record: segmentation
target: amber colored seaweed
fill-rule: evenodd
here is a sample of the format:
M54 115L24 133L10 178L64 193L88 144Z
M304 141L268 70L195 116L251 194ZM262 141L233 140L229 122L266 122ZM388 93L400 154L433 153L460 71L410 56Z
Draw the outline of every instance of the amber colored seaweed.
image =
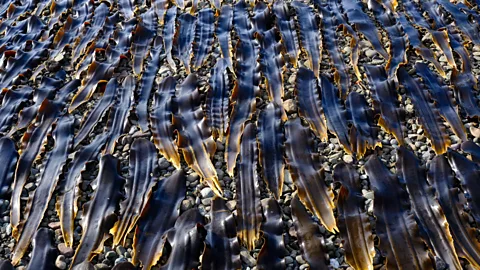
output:
M273 11L275 15L275 22L281 35L281 42L285 48L288 59L294 66L297 66L297 63L300 52L300 48L299 41L295 27L295 23L293 19L290 15L290 11L287 4L282 0L276 0L273 5Z
M0 140L0 198L5 198L9 191L13 180L18 157L19 156L15 147L15 142L11 139L7 137L2 137Z
M52 151L47 154L42 172L35 191L30 192L27 204L24 213L24 220L12 231L12 235L16 238L17 242L13 251L12 264L16 265L20 260L29 247L30 242L38 228L46 212L49 202L53 195L63 168L67 160L68 155L71 150L73 141L74 121L74 117L67 114L62 117L57 121L53 136L55 143Z
M121 243L123 246L127 234L133 230L140 215L145 207L152 192L152 189L155 183L153 175L155 167L157 166L157 153L154 144L148 140L141 137L133 142L130 150L129 169L129 174L130 176L125 183L126 197L120 204L120 219L115 225L113 229L114 232L113 245L116 246Z
M173 77L167 77L159 84L157 92L155 93L154 102L154 108L150 114L151 124L151 128L155 145L161 154L178 169L180 168L180 157L178 153L178 149L173 138L174 132L174 128L172 124L172 99L175 93L176 81Z
M33 91L32 87L26 86L20 88L14 89L10 89L5 92L3 96L2 103L0 109L0 132L6 132L11 125L14 119L15 114L22 108L23 104L27 102Z
M286 269L285 257L288 253L287 249L285 248L284 233L281 209L277 201L271 198L264 198L262 202L263 215L265 220L262 224L261 229L263 236L264 243L257 257L257 268L261 270L274 269Z
M213 69L212 68L209 84L210 87L208 92L206 104L206 116L210 127L211 127L213 136L220 139L222 142L225 133L227 129L229 117L228 113L229 103L229 78L227 72L228 59L221 58L216 63Z
M300 119L298 118L292 120L288 120L285 125L286 143L285 141L286 161L294 183L298 190L298 195L300 199L313 214L318 217L322 224L331 232L338 231L333 213L333 209L335 208L333 200L334 196L331 188L326 186L324 171L320 165L318 153L313 152L313 139L308 128L303 126Z
M295 194L291 201L292 217L294 226L297 234L298 244L303 257L310 267L310 269L328 269L326 262L326 258L324 248L324 240L322 235L321 235L319 226L312 218L302 203L297 194Z
M400 184L398 177L392 174L379 158L375 155L371 155L365 165L365 170L368 176L375 196L374 213L376 220L376 233L380 241L379 248L381 252L386 258L386 267L390 269L433 269L433 265L424 244L419 235L419 229L412 213L407 193Z
M284 151L283 144L285 139L282 128L281 111L279 107L273 103L270 103L260 112L257 124L258 128L259 161L261 165L263 177L267 187L273 195L275 199L279 199L282 194L284 179L284 171L285 165L283 155Z
M221 7L220 11L220 15L218 16L217 25L216 29L215 34L218 40L219 45L222 57L222 58L226 59L228 68L232 72L234 72L232 61L232 50L233 50L232 46L230 33L232 29L233 11L232 6L226 4Z
M462 143L461 147L464 152L469 154L470 155L472 160L478 164L480 164L480 146L472 141L466 141Z
M194 70L199 69L203 64L209 53L212 48L213 43L214 39L215 21L214 13L213 9L209 8L204 8L198 12L198 20L197 25L195 31L195 36L193 46L193 61L192 66Z
M194 16L188 13L182 13L178 18L177 41L177 49L179 58L182 62L188 75L190 72L190 63L192 51L192 44L194 41L196 29L197 21L197 17Z
M337 203L338 216L337 221L343 241L347 263L355 269L373 270L373 257L375 253L372 230L370 224L369 217L364 209L364 199L362 195L360 181L358 174L353 166L342 162L336 165L334 169L334 180L342 184L339 193Z
M471 73L456 71L458 70L453 70L451 77L451 81L454 87L454 94L464 112L468 118L480 117L480 108L478 104L478 100L474 94L473 89L477 89L477 84L476 80Z
M103 243L108 238L110 230L117 220L118 204L123 197L122 190L125 180L119 173L119 163L118 159L111 155L107 154L102 156L100 163L100 167L98 175L94 183L95 194L91 200L83 205L83 213L81 222L82 230L82 236L71 263L70 269L80 269L91 260L94 255L103 251Z
M397 170L400 175L401 181L406 184L407 190L410 196L412 207L415 213L417 222L422 230L426 235L427 241L432 248L435 254L443 260L450 269L462 269L462 267L456 253L452 237L449 230L449 226L439 204L435 195L435 191L427 182L426 173L425 169L420 166L420 162L416 156L409 150L402 145L397 151Z
M165 19L163 31L163 38L166 55L167 62L172 70L176 72L176 65L172 57L172 52L175 30L175 22L177 14L177 6L171 6L167 11L165 17Z
M201 268L207 270L234 270L241 269L242 265L240 258L240 245L238 241L236 229L235 218L233 214L228 209L223 199L219 197L213 197L211 204L211 222L206 226L207 230L207 235L205 241L205 247L202 258Z
M30 261L26 270L45 269L56 269L55 262L58 253L57 249L54 244L54 235L53 231L47 228L42 227L37 230L33 238L32 243L33 248Z
M133 73L138 76L142 73L144 60L148 51L149 46L155 34L153 31L148 28L147 24L148 22L145 23L142 21L137 24L137 25L132 35L133 35L132 42L130 50L132 54L132 65ZM161 44L160 42L156 44Z
M159 181L157 189L153 193L149 200L138 221L133 242L134 247L132 261L136 265L141 264L144 269L150 269L161 257L164 244L164 236L175 224L176 219L179 215L179 207L182 200L184 199L186 191L186 178L185 173L181 170L177 170L174 174L167 178Z
M469 225L468 218L468 214L464 212L464 208L463 203L460 198L463 194L456 185L452 170L446 158L442 155L437 155L431 162L429 167L428 178L429 182L434 186L436 193L437 199L448 222L449 228L453 238L456 252L459 256L465 258L476 268L480 267L480 245L476 238L476 230Z

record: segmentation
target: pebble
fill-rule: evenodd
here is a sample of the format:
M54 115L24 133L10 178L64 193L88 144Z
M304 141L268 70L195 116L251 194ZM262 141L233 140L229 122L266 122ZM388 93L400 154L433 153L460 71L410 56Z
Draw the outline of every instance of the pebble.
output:
M74 252L74 250L70 247L68 247L64 244L66 243L61 243L58 245L58 249L61 254L67 257L69 257L73 256Z
M159 158L159 169L163 170L167 169L170 165L170 164L165 158L161 158L160 160Z
M343 157L343 161L347 163L352 163L353 161L353 157L350 155L344 155Z
M297 111L297 109L295 101L293 99L289 99L283 102L283 104L284 108L287 113L293 113Z
M289 77L288 82L290 84L295 84L296 76L297 75L293 74Z
M242 250L240 253L241 259L243 262L247 264L247 266L252 267L256 264L256 262L255 258L253 258L247 250Z
M213 197L214 194L213 193L212 189L208 187L206 187L202 189L201 192L200 191L202 197L204 198Z
M66 269L67 265L65 261L65 256L63 255L59 255L56 260L55 262L55 266L60 269L62 269L60 270Z
M106 264L100 263L95 265L95 269L102 270L110 269L110 267Z
M371 49L367 49L369 50L365 51L365 55L370 58L371 58L378 54L377 51Z
M127 262L128 260L125 258L123 257L119 257L121 258L117 258L114 263L116 265L123 262Z
M480 138L480 129L478 128L476 128L472 126L471 128L470 126L470 133L476 138Z
M116 259L114 258L117 258L117 253L114 251L110 251L106 253L105 256L108 260L112 261Z
M296 261L300 264L305 264L306 263L302 256L301 255L297 255L299 256L296 256Z
M185 199L187 200L183 200L181 206L181 208L182 212L187 210L193 207L193 204L191 200Z
M410 113L413 113L414 109L413 105L412 104L408 104L407 106L406 104L406 111Z
M59 221L57 222L52 222L48 223L48 227L52 229L53 230L55 230L60 229L60 225L61 225Z
M333 268L338 269L336 268L340 268L340 264L339 263L336 259L332 258L331 260L330 258L330 264Z

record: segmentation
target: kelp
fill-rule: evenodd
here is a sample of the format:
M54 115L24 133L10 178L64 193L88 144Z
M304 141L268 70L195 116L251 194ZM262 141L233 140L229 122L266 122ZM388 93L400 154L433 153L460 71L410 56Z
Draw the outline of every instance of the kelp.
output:
M166 241L172 248L172 250L165 265L161 266L161 269L167 270L184 269L197 269L200 264L200 260L199 258L204 247L204 240L206 232L203 226L205 222L203 217L200 213L197 208L193 208L186 211L176 220L175 225L167 234Z
M465 129L462 122L453 105L452 99L453 99L450 95L450 90L448 86L444 84L442 80L436 77L436 75L430 70L426 64L419 62L415 64L415 69L422 78L424 83L427 85L430 90L438 108L441 115L447 121L454 132L462 141L466 141L467 137Z
M197 17L194 16L188 13L182 13L178 19L177 40L177 49L179 58L182 62L188 75L190 72L190 64L192 49L192 44L194 41L196 29L197 21Z
M133 5L131 0L120 0L118 3L119 9L125 19L128 20L132 19L135 15L134 14ZM156 2L158 2L157 0Z
M298 69L296 77L296 94L299 111L299 115L303 117L308 122L311 129L320 140L326 141L328 137L327 128L325 121L321 104L319 91L317 81L315 77L314 72L306 68L302 67Z
M32 87L27 86L14 89L10 89L5 92L3 96L2 103L0 109L0 132L6 132L11 125L14 120L15 115L29 99L33 91Z
M141 264L144 269L150 269L161 257L164 244L164 234L174 226L176 220L179 215L179 207L182 200L184 199L186 191L186 178L185 174L182 170L178 170L167 178L159 181L156 189L150 198L138 221L133 243L134 247L132 261L135 265Z
M33 248L30 261L28 265L27 270L41 269L56 269L55 262L58 253L57 249L54 245L54 233L50 229L42 227L37 230L33 238L32 243Z
M221 53L223 59L226 59L227 65L231 72L234 72L232 61L232 50L233 50L232 46L230 33L232 29L233 11L232 7L226 4L221 7L220 11L220 15L218 16L217 25L215 33L216 37L217 37Z
M424 129L427 137L430 141L433 149L437 154L441 154L445 152L451 143L441 120L438 108L431 102L429 93L424 89L421 86L418 80L411 77L403 67L398 70L398 77L400 82L404 87L408 96L412 101L415 107L419 121Z
M176 80L172 77L167 77L159 84L157 92L155 93L154 102L154 108L151 112L150 116L151 122L151 128L155 145L161 154L178 169L180 168L180 157L178 153L178 149L173 138L174 132L174 128L172 124L172 99L175 94Z
M209 53L211 51L214 39L215 21L214 13L213 9L209 8L204 8L198 12L198 20L197 25L195 29L195 36L193 46L193 69L196 70L200 68L203 64Z
M14 268L9 260L0 260L0 269L3 270L13 270L16 268Z
M335 166L333 176L335 181L340 182L342 185L339 192L337 204L338 215L337 220L344 246L346 259L347 263L355 269L373 269L373 258L375 253L372 230L368 216L364 208L365 203L362 194L359 176L352 165L344 163L340 163Z
M126 193L125 198L120 204L120 218L113 228L114 234L113 245L116 246L120 243L124 244L126 235L133 230L142 211L145 207L152 192L152 189L155 183L153 175L155 167L157 166L157 155L155 147L153 143L146 139L140 138L133 142L130 150L129 161L129 173L130 177L127 180L125 186Z
M307 67L313 71L316 77L320 76L319 75L320 69L320 65L322 53L322 38L318 27L317 20L313 11L310 7L303 3L298 1L293 1L291 5L293 6L296 12L298 21L298 25L300 29L300 44L302 49L307 55L308 63Z
M433 264L428 254L420 237L418 226L411 211L407 192L401 187L398 177L392 174L379 158L375 155L371 155L365 165L365 170L369 178L375 196L374 213L376 220L376 233L380 241L379 247L381 252L386 258L386 264L387 268L398 269L433 269Z
M404 120L404 112L402 108L400 108L395 81L388 78L384 67L382 66L365 65L364 67L366 72L372 95L374 109L374 113L381 116L379 117L378 124L389 133L393 135L400 145L404 145L404 127L402 123Z
M365 154L367 148L373 149L382 145L377 136L380 130L374 123L374 115L363 95L356 92L351 92L348 96L346 104L348 119L351 119L352 125L350 129L350 141L352 152L356 154L358 158Z
M300 119L298 118L292 120L288 120L285 127L286 142L285 140L286 161L294 183L298 190L298 196L302 202L314 215L318 217L322 224L331 232L338 231L333 213L333 209L335 208L333 200L334 196L331 188L326 186L324 171L320 165L318 153L313 152L313 139L308 128L303 126Z
M278 200L282 194L284 179L284 172L285 166L283 156L284 151L283 144L285 139L282 128L281 111L279 107L273 103L270 103L260 112L257 124L258 128L259 161L261 165L263 178L269 191L273 194L274 198Z
M176 70L176 65L172 57L172 52L175 30L175 22L177 14L177 6L173 6L167 10L165 17L165 21L163 31L163 38L166 56L167 62L172 70L175 72Z
M135 88L136 80L133 75L128 75L124 80L118 92L116 99L110 112L108 116L108 121L106 126L106 130L109 135L105 149L105 153L112 153L115 148L117 140L123 133L125 129L127 124L127 120L132 102L133 94Z
M16 245L13 251L12 262L15 266L19 262L28 248L31 240L40 225L48 206L49 202L52 197L68 155L71 150L73 141L74 121L74 117L67 114L62 117L57 121L55 129L53 133L53 138L55 142L52 151L47 154L42 172L35 191L30 192L27 204L24 213L24 222L22 222L11 232L17 241Z
M469 9L464 5L460 4L454 4L449 1L439 0L438 3L449 13L450 13L454 20L456 25L462 32L466 36L475 44L480 44L480 29L478 25L478 19L480 18L477 12Z
M173 124L177 133L177 147L182 150L184 158L189 167L199 174L202 180L208 184L217 195L222 195L222 190L218 178L216 170L211 160L216 150L216 144L212 136L206 120L200 103L198 87L198 79L196 74L193 73L188 76L180 87L179 95L172 99L173 115Z
M415 213L417 222L422 230L425 234L428 242L435 254L443 260L450 269L463 269L455 251L453 240L449 230L448 224L435 195L435 191L427 182L426 173L425 169L420 166L420 162L413 152L402 146L397 150L397 171L399 172L401 181L406 184L407 190L410 196L412 207Z
M82 267L88 263L94 255L103 251L103 247L104 241L109 237L109 231L113 226L117 220L118 204L123 197L122 190L125 180L119 173L119 163L118 159L111 155L107 154L102 156L100 163L100 167L98 175L94 182L94 186L95 193L90 201L83 205L83 212L82 219L80 223L82 227L82 236L79 244L75 252L70 268L73 269L85 269Z
M343 105L341 103L340 96L338 90L330 80L330 79L321 74L320 79L320 88L322 103L322 107L325 114L327 126L330 131L337 137L340 143L344 148L347 153L351 154L352 152L350 146L348 133L347 112Z
M275 15L275 22L281 36L281 42L285 48L286 54L288 55L288 59L296 68L300 50L299 41L295 27L295 23L293 19L290 15L290 11L287 4L283 0L279 0L274 2L273 7L273 11Z
M133 59L132 61L133 69L133 73L138 76L142 73L144 60L148 51L149 46L153 39L155 34L151 29L149 29L147 25L150 22L144 22L142 19L137 25L134 32L132 33L133 37L130 51L131 51ZM160 42L156 45L161 44Z
M468 118L480 117L480 108L478 104L478 100L474 94L473 89L477 89L477 84L476 80L471 73L464 72L453 70L451 77L451 82L454 87L454 94L464 112Z
M131 38L132 34L131 34L134 30L136 26L138 20L135 18L133 18L121 24L118 24L118 26L114 33L114 39L116 40L116 44L115 49L121 54L126 54L130 48L131 46Z
M326 262L326 258L323 243L323 236L321 235L319 226L311 217L297 195L296 193L291 201L292 215L293 222L297 235L298 243L303 257L310 267L312 269L328 269Z
M470 155L472 160L478 164L480 164L480 146L472 141L466 141L462 143L461 148L464 152L469 154Z
M56 204L56 208L60 221L60 226L66 247L73 247L74 222L78 209L78 199L80 196L80 189L78 186L81 181L81 174L86 168L86 163L92 161L97 160L101 149L105 144L109 134L103 134L98 136L89 144L76 152L67 173L65 175L65 180L59 184L59 193Z
M169 1L167 0L156 0L152 1L152 3L153 7L158 19L159 25L162 26L164 25L164 20L168 5Z
M234 215L229 211L224 200L221 198L216 196L212 199L211 206L211 222L206 225L207 231L205 242L205 247L202 258L201 268L207 270L220 270L241 269L242 265L240 258L240 245L237 238L235 219Z
M209 83L209 89L206 102L206 116L209 126L211 127L213 136L222 140L227 129L229 118L228 112L229 104L229 78L227 72L228 59L222 58L217 60L217 61L211 72L211 75Z
M2 137L0 140L0 198L5 198L9 191L13 180L16 166L18 158L18 154L15 146L15 142L11 139L7 137Z
M261 270L272 269L286 269L285 257L288 253L285 247L282 214L281 209L277 201L271 198L266 198L262 200L263 217L265 221L262 223L261 230L263 234L262 239L263 237L264 242L257 258L257 268Z
M468 260L473 267L480 267L480 245L476 239L476 230L469 225L468 220L468 214L464 212L464 208L463 203L460 198L463 194L456 185L452 170L446 158L442 155L437 155L432 161L429 166L428 179L435 189L437 198L448 223L454 242L456 252L459 256Z
M135 106L136 114L138 118L138 124L143 132L148 131L148 102L150 98L151 92L155 84L155 78L160 68L160 57L162 50L163 44L163 40L161 37L157 37L154 42L153 46L150 50L150 60L147 65L145 70L142 74L138 88L138 98L137 102Z
M240 157L238 162L236 182L237 200L237 234L241 242L251 251L255 246L255 242L259 239L260 231L260 227L262 219L262 211L260 199L260 189L258 176L256 172L258 155L257 150L256 129L254 123L248 123L245 127L241 140Z

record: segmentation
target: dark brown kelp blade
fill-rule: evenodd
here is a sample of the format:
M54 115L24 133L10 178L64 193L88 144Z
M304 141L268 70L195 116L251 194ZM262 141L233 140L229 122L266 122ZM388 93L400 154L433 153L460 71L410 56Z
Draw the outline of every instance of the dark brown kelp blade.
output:
M440 117L439 111L431 101L428 92L424 89L422 89L420 83L409 75L405 68L401 67L398 71L398 77L400 82L405 88L407 94L411 99L415 107L419 120L425 131L427 137L431 142L433 150L438 154L445 153L451 142L447 134Z
M165 265L161 266L161 270L192 269L197 269L200 264L200 256L204 247L203 238L204 240L206 232L203 226L204 222L204 218L200 213L197 208L192 208L183 213L176 221L173 229L168 232L166 242L173 248Z
M33 248L30 261L28 265L27 270L43 269L56 269L55 262L58 252L54 245L53 238L54 240L54 232L47 228L40 228L35 234L33 238L32 243Z
M331 232L338 231L333 213L334 205L333 199L334 195L330 188L326 186L324 172L321 167L318 154L313 152L313 139L310 134L310 130L302 125L300 118L287 121L285 125L286 143L285 141L286 161L294 183L298 190L298 196L302 202L314 215L318 217L323 225Z
M157 189L151 196L138 221L133 244L134 249L132 262L136 265L142 265L144 269L149 269L156 264L162 255L164 237L165 233L173 227L178 216L180 203L184 199L186 190L186 176L182 170L177 170L174 174L165 179L159 181Z
M477 89L477 84L475 79L472 73L462 72L457 71L453 70L451 77L451 81L454 87L454 92L455 96L467 117L471 118L476 117L480 117L480 107L478 104L478 100L474 94L474 89Z
M175 6L171 6L167 11L165 17L165 21L163 31L163 38L167 61L170 67L173 71L176 71L176 65L172 57L172 50L174 38L175 30L175 21L177 14L177 7Z
M303 257L310 267L310 269L328 269L326 262L326 257L324 252L323 239L322 235L321 235L319 226L312 218L300 200L296 193L291 201L292 215L294 225L297 233L298 243Z
M80 149L75 153L74 158L65 176L65 180L61 184L59 190L59 194L57 199L56 208L60 221L60 225L65 244L69 247L73 247L74 222L78 209L77 201L80 196L79 186L81 179L81 173L85 168L87 162L96 160L100 153L101 148L103 147L107 140L108 134L104 134L98 136L88 145Z
M397 151L397 170L401 176L402 182L406 184L407 189L410 195L412 206L416 215L416 219L422 231L424 231L428 239L429 244L432 248L435 254L445 262L449 269L463 269L455 251L454 245L447 221L442 211L435 195L435 191L427 182L426 173L424 168L420 167L420 162L416 156L409 150L402 145Z
M13 251L12 263L16 265L20 260L28 248L31 240L40 225L56 187L63 168L67 160L68 155L71 150L73 141L74 121L74 117L70 115L65 115L57 121L53 136L55 143L51 152L47 154L45 159L44 168L41 174L40 179L35 190L30 192L28 201L25 209L24 216L25 221L20 223L16 230L15 237L17 241L16 245Z
M109 232L117 220L118 204L123 196L121 191L124 184L125 180L119 173L119 163L118 159L108 154L101 157L100 168L96 181L95 194L93 198L83 206L83 214L81 223L82 229L82 236L71 263L70 269L85 269L82 267L88 263L94 255L103 251L103 244L109 235Z
M392 79L388 79L384 66L364 65L371 91L375 113L380 115L378 123L383 128L389 133L393 135L400 145L404 145L404 128L402 123L404 120L404 111L400 108L395 83Z
M461 147L464 152L470 154L472 160L478 164L480 164L480 146L472 141L467 141L463 143L462 143Z
M190 61L192 50L192 44L194 40L195 36L195 32L197 21L196 17L188 13L182 13L178 18L178 23L179 25L177 31L177 43L178 57L182 62L184 66L188 75L190 72Z
M148 140L141 137L133 142L130 150L129 171L130 177L127 179L125 187L126 193L126 199L120 203L120 219L113 229L114 233L113 245L116 246L120 243L124 243L126 235L133 230L139 217L147 202L152 192L152 189L155 183L153 176L154 170L157 165L157 153L154 144Z
M308 122L310 127L317 137L323 141L328 139L327 129L321 104L317 81L313 72L309 69L302 67L298 69L296 80L296 93L299 110L299 114Z
M476 12L467 8L465 5L459 4L454 4L449 1L439 0L438 2L450 13L454 20L456 25L462 32L464 34L475 44L480 44L480 30L478 26L478 20L480 17L480 15Z
M419 234L419 229L411 212L407 193L402 187L397 176L393 175L376 155L371 155L365 165L365 169L375 194L374 214L376 218L376 233L380 240L380 250L386 258L386 267L393 269L433 269L432 261L430 259Z
M257 268L261 270L274 269L286 269L285 257L288 253L285 247L282 214L281 209L277 201L271 198L267 198L262 200L263 215L265 220L262 224L261 229L263 236L264 243L258 255L257 262Z
M232 59L232 50L233 50L231 42L231 37L230 33L232 29L233 10L231 6L226 4L221 7L220 11L220 15L218 16L217 27L215 33L216 37L217 37L223 59L225 59L227 65L231 72L234 72L233 68Z
M144 64L144 60L146 56L149 46L154 36L154 33L146 24L150 23L148 22L145 23L142 19L137 25L133 33L132 42L130 50L133 58L132 62L133 68L133 73L138 76L142 73Z
M209 52L212 48L213 43L214 39L215 21L214 13L213 9L209 8L205 8L200 10L198 14L198 22L196 27L195 36L195 40L193 46L193 56L194 54L193 69L195 70L199 69L203 64L208 55Z
M219 197L213 197L211 204L211 222L206 226L207 230L207 235L205 241L205 249L202 256L202 261L201 268L205 270L226 270L241 269L242 263L240 259L240 245L237 238L235 219L234 215L229 211L223 199Z
M463 196L462 192L456 186L455 179L453 175L453 172L446 158L441 155L437 155L432 161L429 168L428 179L433 185L436 191L437 198L448 222L449 228L453 237L456 253L461 257L466 259L476 268L480 268L480 245L476 238L476 230L470 226L467 215L464 211L464 206L459 196Z
M311 7L301 2L297 1L293 1L291 5L295 10L297 15L298 21L298 25L300 29L300 43L302 48L307 54L307 58L309 62L309 68L313 71L316 77L318 77L320 68L321 57L322 43L316 17Z
M9 260L0 260L0 270L13 270L15 269Z
M188 76L180 87L179 95L173 99L174 114L173 123L177 132L177 147L182 150L185 161L192 169L200 175L201 179L207 183L217 195L222 195L222 190L218 178L216 170L211 160L216 150L216 144L212 137L210 129L207 124L200 102L201 102L198 89L198 82L197 75L193 73Z
M359 158L365 154L367 148L373 149L378 146L383 146L377 137L380 130L374 123L374 117L373 112L370 108L364 96L356 92L351 92L348 96L346 103L347 112L351 120L353 125L350 129L350 141L352 150Z
M174 128L172 125L172 99L175 94L176 80L172 77L167 77L159 84L157 92L155 93L154 102L154 107L150 115L151 123L151 128L155 145L161 154L178 169L180 168L180 158L177 147L173 138L174 134Z
M300 53L299 41L295 27L295 23L293 19L290 15L290 11L287 4L282 0L276 0L273 5L273 11L275 15L275 21L278 28L280 32L282 40L281 41L285 47L288 58L291 63L296 67L297 63L298 57Z
M260 112L259 118L257 123L258 129L259 161L261 165L264 180L268 188L273 195L275 199L279 200L282 193L284 180L284 170L285 166L283 156L284 151L283 144L285 139L281 124L281 109L273 103L269 103L264 110Z
M29 97L33 91L32 87L27 86L15 89L9 89L4 93L2 103L0 109L0 132L6 132L11 125L14 117L17 112L21 109L22 105L28 101Z
M364 209L364 199L362 195L359 177L353 166L345 163L340 163L335 166L334 173L334 180L342 184L338 197L337 205L338 215L337 221L344 246L346 259L347 263L355 269L373 270L373 257L375 253L372 231L368 215Z
M19 156L15 146L15 142L11 139L7 137L2 137L0 140L0 198L5 198L9 191L13 180L15 169L17 162Z
M248 123L245 127L241 141L240 155L238 162L236 182L237 200L237 233L240 240L250 251L255 247L255 242L259 239L261 220L262 222L259 179L256 171L257 165L257 152L256 129L254 123Z
M222 142L225 133L227 129L229 117L228 113L229 105L229 80L227 70L228 60L222 58L217 60L216 64L212 70L209 84L210 88L207 96L206 107L206 116L210 127L215 138L219 138Z

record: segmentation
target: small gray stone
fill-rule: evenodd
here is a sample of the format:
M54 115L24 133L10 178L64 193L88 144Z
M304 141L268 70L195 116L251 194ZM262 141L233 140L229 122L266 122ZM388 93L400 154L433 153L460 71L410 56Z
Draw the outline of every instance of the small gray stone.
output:
M62 269L60 270L66 269L67 265L65 261L65 256L63 255L59 255L56 260L55 262L55 266L60 269Z
M100 270L106 270L111 268L107 265L102 263L97 264L95 265L95 269Z
M296 261L300 264L305 264L306 263L302 256L301 255L297 255L299 256L296 256Z
M163 170L167 169L170 165L170 164L165 158L161 158L160 160L159 158L159 169Z
M117 253L114 251L110 251L108 252L107 252L105 256L106 258L107 259L111 261L115 260L116 257L117 259Z
M377 51L370 49L369 49L365 51L365 55L370 58L371 58L378 54Z
M292 264L294 260L293 259L292 257L288 256L286 257L285 258L285 262L287 265Z
M49 224L48 222L48 227L52 229L52 230L56 230L60 228L60 222L50 222Z
M232 211L235 209L236 205L236 201L235 200L231 200L227 202L226 205L229 210Z
M73 256L74 252L74 251L71 247L67 247L65 244L66 243L61 243L58 245L58 249L60 253L61 254L67 257L69 257Z
M353 157L350 155L344 155L343 157L343 161L347 163L352 163L353 161Z
M207 199L202 199L202 204L206 206L210 206L211 204L211 198L205 198Z
M206 187L202 189L201 192L200 191L202 197L204 198L213 197L214 194L213 193L212 189L208 187Z
M119 256L123 256L126 251L126 249L122 246L118 246L117 248L116 246L116 251Z
M330 258L330 264L333 268L337 269L340 268L340 264L339 263L336 259L332 258L331 260Z
M256 261L250 254L247 250L242 250L240 253L241 259L247 266L251 267L255 266L256 262Z
M117 258L114 263L116 265L123 262L127 262L128 260L125 258L123 257L119 257L121 258Z
M293 113L297 111L297 109L295 101L292 99L287 99L289 100L285 100L283 103L284 108L287 113Z
M183 200L181 206L181 208L182 212L187 210L191 208L192 208L193 204L191 200L185 199L187 200Z

